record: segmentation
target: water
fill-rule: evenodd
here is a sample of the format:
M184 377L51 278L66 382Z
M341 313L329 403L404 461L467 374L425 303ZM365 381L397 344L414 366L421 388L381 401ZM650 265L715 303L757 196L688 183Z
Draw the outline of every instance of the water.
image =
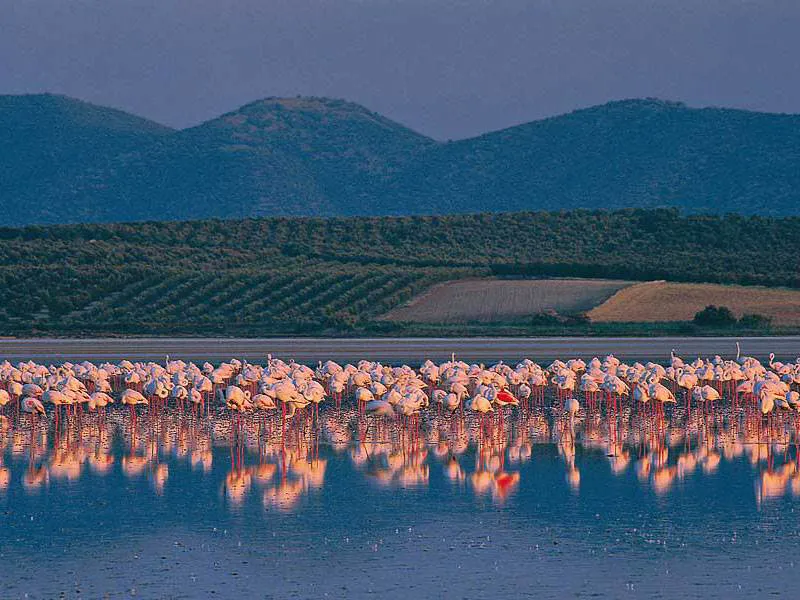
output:
M793 593L800 580L795 562L800 547L799 488L794 420L788 416L770 424L745 409L718 409L713 416L677 408L665 417L630 410L584 415L571 427L558 410L541 407L505 414L503 426L429 415L416 430L375 424L347 410L324 409L320 427L300 422L282 438L276 421L250 417L237 430L225 414L206 420L169 412L156 420L140 415L132 435L129 414L117 409L102 423L94 415L31 429L25 418L0 436L0 598L104 597L362 597L480 597L490 590L496 597L677 597L741 597Z

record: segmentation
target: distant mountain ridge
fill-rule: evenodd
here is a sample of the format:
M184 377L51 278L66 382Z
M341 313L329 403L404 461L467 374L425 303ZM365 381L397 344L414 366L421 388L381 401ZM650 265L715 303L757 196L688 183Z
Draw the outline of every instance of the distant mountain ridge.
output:
M179 131L124 112L60 96L46 95L0 96L0 208L8 225L59 223L254 217L275 215L298 216L440 214L468 212L674 206L690 212L800 215L800 116L716 108L694 109L679 103L651 100L617 101L455 142L440 143L354 103L324 98L272 98L256 101L195 127Z

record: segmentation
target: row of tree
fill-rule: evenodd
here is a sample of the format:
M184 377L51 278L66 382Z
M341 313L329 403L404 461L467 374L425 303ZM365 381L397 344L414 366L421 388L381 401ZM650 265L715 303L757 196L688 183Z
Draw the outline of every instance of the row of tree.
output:
M566 276L644 280L698 281L800 287L800 219L729 216L683 216L675 210L627 210L615 212L587 211L458 215L448 216L320 219L286 218L10 228L0 228L0 288L3 292L0 320L5 329L46 326L56 331L70 326L114 329L115 324L142 322L161 324L166 329L220 321L234 323L281 323L283 332L307 323L364 326L375 318L440 280L472 276L534 277Z

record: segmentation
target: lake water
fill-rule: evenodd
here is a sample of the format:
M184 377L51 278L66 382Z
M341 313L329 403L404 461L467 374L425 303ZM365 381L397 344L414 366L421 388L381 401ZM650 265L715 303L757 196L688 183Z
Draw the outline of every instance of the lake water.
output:
M503 597L747 597L780 594L793 598L800 581L800 513L795 421L789 416L771 423L745 409L686 414L681 406L665 417L632 411L589 413L571 425L557 410L541 407L512 413L484 428L471 417L452 419L432 414L416 430L370 420L330 406L317 424L298 422L281 435L277 420L250 417L235 428L227 414L205 419L170 412L155 419L140 414L133 432L128 413L117 409L101 423L95 415L35 426L24 417L0 436L0 598L105 597L365 597Z

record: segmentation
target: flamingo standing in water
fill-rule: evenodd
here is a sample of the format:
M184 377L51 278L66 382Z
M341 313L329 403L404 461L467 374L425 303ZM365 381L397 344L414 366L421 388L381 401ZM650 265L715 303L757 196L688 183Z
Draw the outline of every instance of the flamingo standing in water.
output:
M477 395L472 398L469 408L480 416L481 426L481 432L484 428L488 414L494 412L492 404L488 399L481 395Z
M100 417L100 421L104 419L107 406L114 403L113 398L108 394L104 392L93 392L89 398L89 411L99 411Z
M4 389L0 389L0 414L4 413L6 407L10 402L10 394Z
M692 390L692 394L693 398L697 403L702 402L704 403L704 411L707 407L709 411L713 409L713 402L720 400L721 397L718 391L710 385L705 385L701 387L699 385Z
M382 400L372 400L365 405L365 414L373 416L374 425L377 427L377 419L380 419L384 421L390 420L394 420L396 416L394 409L388 401Z
M20 403L23 393L23 386L21 382L14 380L10 380L7 385L7 390L11 397L14 402L15 416L19 416Z
M564 405L564 409L569 418L569 428L571 437L574 439L574 421L580 410L580 403L575 397L571 397L566 400Z
M450 392L445 395L443 402L443 407L452 415L462 407L462 403L461 399L459 395L453 392Z
M325 391L322 385L315 381L310 381L303 392L303 397L311 403L313 407L313 415L316 419L316 423L319 424L319 404L325 400ZM372 384L383 388L383 394L387 389L379 383Z
M633 400L643 407L647 406L647 405L650 400L650 395L646 387L640 383L636 385L633 389Z
M73 400L71 396L59 390L51 389L43 393L41 400L46 403L54 405L55 421L55 426L57 430L59 426L60 414L62 406L69 406L72 404Z
M653 380L648 387L648 392L650 396L655 402L659 403L658 406L659 410L663 412L664 404L669 403L676 404L676 400L673 394L667 387L655 380Z
M125 389L121 396L121 403L128 406L130 410L131 422L131 426L132 430L135 429L136 421L136 406L141 405L148 405L149 403L147 399L138 391L131 389Z
M580 385L580 390L584 392L586 402L590 404L590 408L593 408L595 403L596 395L601 390L600 383L596 380L595 376L590 373L585 373L581 376Z
M522 402L524 408L528 408L532 392L531 387L527 383L523 382L518 385L517 391L518 395Z
M21 404L23 413L24 412L31 415L32 427L35 429L37 418L40 414L42 417L46 416L45 408L40 400L35 397L24 397Z

